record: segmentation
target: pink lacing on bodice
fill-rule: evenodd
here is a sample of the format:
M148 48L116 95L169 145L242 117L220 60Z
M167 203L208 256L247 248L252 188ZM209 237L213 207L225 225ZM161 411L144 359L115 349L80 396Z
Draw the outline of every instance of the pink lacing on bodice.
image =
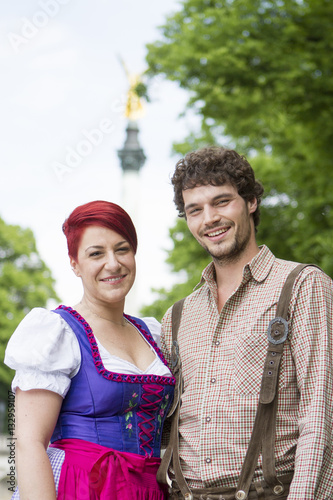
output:
M162 400L163 393L164 389L161 385L143 384L142 402L139 407L137 413L138 418L143 420L137 424L140 429L139 435L140 445L140 449L144 451L147 457L151 457L153 453L153 449L150 445L154 438L153 433L155 428L154 421L156 417L156 413Z
M95 366L98 372L106 379L118 382L124 382L146 384L157 384L174 386L176 381L173 376L169 377L151 374L143 375L134 375L117 373L108 371L104 366L101 358L96 340L92 329L88 323L77 311L70 307L61 305L56 309L62 309L69 312L83 327L89 341ZM162 353L150 334L143 329L132 317L124 314L124 317L137 327L157 353L160 358L167 367L167 363Z

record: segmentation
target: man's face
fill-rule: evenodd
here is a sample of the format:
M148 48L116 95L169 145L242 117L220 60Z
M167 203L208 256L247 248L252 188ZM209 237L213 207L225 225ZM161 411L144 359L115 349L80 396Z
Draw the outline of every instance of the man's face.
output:
M255 234L252 214L257 209L257 202L255 198L250 202L246 202L232 185L224 184L220 186L202 185L183 191L183 196L188 227L201 246L208 251L216 263L224 263L236 261L255 243Z

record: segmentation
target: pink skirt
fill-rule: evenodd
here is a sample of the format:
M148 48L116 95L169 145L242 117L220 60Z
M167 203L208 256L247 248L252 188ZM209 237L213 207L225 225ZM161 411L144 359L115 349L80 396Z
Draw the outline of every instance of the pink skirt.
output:
M82 440L74 439L66 439L55 442L51 446L65 451L65 458L61 470L57 500L165 500L167 496L167 487L156 482L156 475L160 462L160 458L148 458L135 454L118 451Z

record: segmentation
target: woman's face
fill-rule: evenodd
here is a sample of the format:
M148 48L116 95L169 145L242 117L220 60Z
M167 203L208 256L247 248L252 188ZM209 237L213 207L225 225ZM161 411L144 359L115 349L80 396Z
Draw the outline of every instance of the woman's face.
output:
M114 231L104 227L96 226L88 226L84 231L79 245L77 259L75 260L71 258L71 264L74 270L75 274L81 278L84 290L85 297L91 301L102 305L119 304L123 306L125 297L134 283L136 270L134 251L128 242L120 235Z

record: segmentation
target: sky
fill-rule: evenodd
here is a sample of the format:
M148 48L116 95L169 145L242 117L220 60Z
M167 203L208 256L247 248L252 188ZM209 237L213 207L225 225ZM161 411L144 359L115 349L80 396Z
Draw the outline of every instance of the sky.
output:
M111 201L131 209L123 203L122 174L117 151L123 147L127 122L124 112L128 80L119 59L123 59L130 74L141 74L145 69L146 44L162 38L157 26L164 24L166 16L181 8L178 1L121 0L17 0L0 3L0 54L1 74L0 85L1 117L0 121L1 153L0 215L7 223L31 228L35 237L39 254L50 269L56 282L55 288L62 304L75 305L82 296L81 282L70 269L65 238L60 229L64 220L77 205L98 199ZM131 215L137 227L139 243L137 258L137 285L127 304L137 309L157 298L150 289L170 286L174 281L165 262L167 249L172 248L167 230L174 225L177 217L170 180L177 158L171 154L172 143L183 139L193 125L193 117L179 118L180 113L184 110L188 95L175 84L157 77L151 87L151 102L145 106L145 115L138 120L139 140L147 158L137 182L137 210ZM126 310L133 314L138 311Z

